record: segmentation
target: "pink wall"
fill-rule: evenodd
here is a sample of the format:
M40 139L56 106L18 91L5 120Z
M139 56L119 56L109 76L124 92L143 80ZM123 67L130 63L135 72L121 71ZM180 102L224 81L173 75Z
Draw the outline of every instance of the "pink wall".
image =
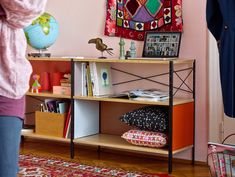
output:
M93 45L87 43L90 38L101 37L106 44L114 49L115 56L118 57L119 53L119 45L118 47L119 38L113 37L107 37L103 35L105 19L105 0L100 0L96 1L92 0L81 1L75 0L64 1L52 0L48 0L47 11L55 16L60 25L60 34L57 42L48 50L54 55L68 55L91 56L95 57L100 55ZM196 161L206 161L208 133L208 121L207 88L207 60L206 56L207 48L206 41L207 37L207 33L205 21L205 0L200 0L196 1L190 0L183 0L184 31L182 37L182 42L180 56L184 58L192 58L196 59L197 70L196 71L196 95L197 99L196 104ZM137 55L141 57L143 42L137 42ZM190 158L190 152L185 152L176 156L180 158ZM128 49L130 45L130 40L126 40L126 49Z

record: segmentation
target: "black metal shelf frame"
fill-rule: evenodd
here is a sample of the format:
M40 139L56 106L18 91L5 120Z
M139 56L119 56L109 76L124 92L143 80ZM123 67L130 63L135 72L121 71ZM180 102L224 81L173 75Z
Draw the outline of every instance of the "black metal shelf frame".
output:
M164 73L157 74L145 77L122 70L115 68L111 67L111 69L118 72L125 73L125 74L137 77L137 79L134 79L122 82L114 83L113 86L115 86L123 84L127 84L133 82L144 80L145 80L168 87L169 89L169 123L168 138L169 142L168 153L168 172L171 173L172 171L172 160L173 156L172 149L172 142L173 138L172 134L173 130L172 131L173 107L173 99L177 92L181 91L186 92L192 94L192 96L194 100L194 124L193 137L192 158L192 164L194 164L195 160L195 104L196 98L195 93L195 89L196 81L195 83L196 75L196 62L194 59L192 66L193 67L189 67L182 69L178 70L174 70L174 61L170 60L169 63L169 71ZM70 60L71 64L71 98L70 96L71 104L71 122L70 126L71 130L70 145L70 156L73 160L74 156L74 98L73 98L75 94L74 82L75 78L74 74L75 72L75 61L72 59ZM164 76L165 75L169 75L169 83L163 83L152 79L155 77ZM178 87L174 86L174 75L178 77L179 78L181 82L179 86ZM191 75L192 77L192 88L185 82ZM188 69L189 73L183 78L179 75L180 72L187 71ZM183 89L182 87L184 84L187 88L188 89ZM100 146L99 145L98 148L98 152L100 148Z
M113 86L115 86L123 84L127 84L129 83L138 81L145 80L168 87L169 89L169 119L168 123L170 128L169 127L168 134L169 145L168 150L168 172L171 173L172 171L172 160L173 156L172 152L172 148L173 134L172 136L173 128L172 124L173 114L173 99L179 90L180 91L186 92L191 94L194 100L194 116L193 114L194 120L193 140L192 155L192 164L194 164L195 160L195 100L195 79L196 75L195 71L196 63L194 59L192 66L193 67L188 67L183 69L175 70L174 69L174 61L170 60L172 61L169 61L169 70L168 72L152 75L145 77L122 70L112 67L110 68L113 70L119 72L124 73L128 75L137 77L137 79L133 79L122 82L114 83ZM154 80L153 79L153 78L161 76L165 76L163 75L169 75L169 84L165 83ZM181 82L179 86L178 87L174 86L174 75L178 77L179 78ZM192 88L185 82L191 75L192 77L193 82L192 84ZM179 73L184 71L189 71L187 75L182 78L179 74ZM182 87L183 85L187 87L187 89L183 89Z

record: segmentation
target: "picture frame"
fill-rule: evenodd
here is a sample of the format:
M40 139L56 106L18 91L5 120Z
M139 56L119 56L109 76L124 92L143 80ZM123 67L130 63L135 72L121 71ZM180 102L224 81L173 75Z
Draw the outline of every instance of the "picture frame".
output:
M145 35L144 45L143 50L142 57L155 58L176 58L180 55L179 54L181 39L181 32L154 32L150 31L152 32L146 32Z

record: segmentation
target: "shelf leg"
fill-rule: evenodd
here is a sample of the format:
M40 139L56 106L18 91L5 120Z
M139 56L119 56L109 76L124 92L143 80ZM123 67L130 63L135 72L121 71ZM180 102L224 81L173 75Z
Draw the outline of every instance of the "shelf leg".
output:
M73 58L71 61L71 99L70 97L71 101L71 126L70 124L71 131L70 146L70 156L73 160L74 156L74 141L73 143L74 137L74 100L73 98L75 90L74 89L74 69L75 71L74 66L75 68Z
M72 142L70 142L70 158L73 159L74 159L74 143Z
M168 162L168 173L171 174L172 172L172 152L171 155L169 153Z
M194 124L193 137L193 141L192 156L192 165L196 164L195 163L195 122L196 124L195 120L196 116L195 112L196 98L195 94L196 78L196 62L194 59L193 66L193 91L194 107L194 116L193 114L194 118Z
M100 159L100 155L101 147L99 145L97 149L98 155L98 159Z
M168 155L168 173L171 173L172 171L172 147L173 137L172 139L173 125L172 127L173 123L173 78L174 70L173 61L170 61L169 64L169 112L168 119L169 117L168 123L169 121L168 128L169 129L168 132L169 133L168 136L169 140Z

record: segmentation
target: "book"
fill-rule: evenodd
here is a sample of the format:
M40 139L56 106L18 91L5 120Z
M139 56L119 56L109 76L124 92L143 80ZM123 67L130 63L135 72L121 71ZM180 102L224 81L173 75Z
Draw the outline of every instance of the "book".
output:
M66 138L67 138L70 127L71 121L71 106L70 104L67 116L65 122L65 124L63 133L63 137Z
M68 127L66 133L65 138L70 138L71 136L71 114L69 118Z
M94 83L93 82L94 86L93 92L94 91L93 95L96 96L110 95L113 94L113 89L111 73L111 68L109 63L108 63L90 62L89 65L90 65L90 69L92 74L92 79Z
M86 94L89 96L93 96L93 94L92 84L91 77L90 68L89 63L86 67L86 74L87 88L88 93Z
M71 87L71 83L67 83L63 82L62 81L61 86L70 87Z
M86 66L87 64L83 62L82 64L81 62L81 68L82 82L82 96L87 96L87 82L86 79L87 81L86 77L87 79L86 75L87 71L86 73Z
M57 106L57 113L64 114L68 112L68 107L69 103L66 101L61 101L59 100L56 102Z
M56 100L54 99L45 99L46 110L45 111L45 112L49 111L48 112L58 113L57 112Z

